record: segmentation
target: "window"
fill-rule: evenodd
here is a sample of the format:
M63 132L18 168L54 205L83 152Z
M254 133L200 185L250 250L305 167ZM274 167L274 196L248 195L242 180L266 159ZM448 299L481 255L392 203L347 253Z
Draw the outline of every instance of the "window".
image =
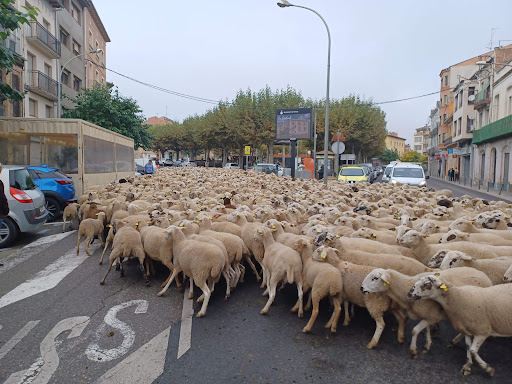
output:
M457 127L458 121L454 121L454 131L457 136Z
M446 122L447 118L447 115L445 114L443 114L443 122Z
M51 31L51 27L49 22L45 19L43 19L43 24L45 28L49 31Z
M104 79L102 76L101 80L101 84L104 84ZM511 100L511 107L512 105L512 97L510 98Z
M76 57L77 56L81 53L81 47L74 39L73 42L73 53Z
M466 132L471 132L473 129L473 119L471 119L468 115L467 117L467 123Z
M88 37L88 42L90 49L91 51L92 49L93 33L89 28Z
M20 101L14 101L12 102L13 106L13 116L16 117L21 117L21 110L22 110ZM20 91L20 81L19 76L13 73L11 76L12 84L11 83L12 88L17 90Z
M448 86L448 76L445 76L444 79L444 86Z
M45 63L44 66L44 71L45 75L49 77L50 78L52 78L52 71L51 66Z
M69 12L70 9L69 4L69 0L62 0L62 3L65 9Z
M443 102L444 105L448 105L448 98L446 94L443 99L444 99Z
M459 102L458 104L459 95L456 95L454 101L454 111L457 111L458 107Z
M463 90L459 93L458 97L459 95L459 107L462 107L463 101Z
M81 12L78 7L74 4L72 2L71 10L71 14L73 18L74 18L77 23L81 25Z
M496 95L494 98L494 108L493 115L492 117L494 121L496 121L500 118L499 115L499 95Z
M46 105L45 108L45 114L46 118L51 118L55 117L53 115L53 107L48 105Z
M78 92L81 90L81 81L78 77L74 76L73 85L73 89Z
M68 47L69 37L69 33L68 33L63 29L61 27L60 32L60 40L61 44L67 47Z
M70 72L66 70L65 69L62 73L61 82L63 84L65 84L69 86L69 80Z
M458 120L458 135L461 135L462 131L462 118L461 116Z
M418 137L414 137L414 141L417 143L422 141L422 137L416 136Z
M29 73L37 68L36 61L36 57L32 54L28 52L27 53L27 69Z
M29 99L29 115L33 117L37 117L37 103L35 100L31 99Z
M475 93L475 87L469 87L468 90L468 104L474 104L474 100L475 99L470 96L473 96L474 98ZM473 100L469 100L472 99L474 99Z

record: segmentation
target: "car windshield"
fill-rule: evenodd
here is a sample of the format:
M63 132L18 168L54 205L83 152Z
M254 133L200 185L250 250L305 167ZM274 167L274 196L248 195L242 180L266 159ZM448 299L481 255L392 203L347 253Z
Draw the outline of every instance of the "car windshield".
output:
M36 186L34 182L27 169L18 169L11 172L10 182L10 186L17 189L22 190L30 190L36 188Z
M422 178L424 177L422 169L418 168L397 168L395 167L393 172L393 176L395 177L414 178Z
M341 172L341 176L363 176L364 174L362 169L358 168L342 168Z
M388 176L390 176L392 169L392 167L387 167L385 171L385 175Z

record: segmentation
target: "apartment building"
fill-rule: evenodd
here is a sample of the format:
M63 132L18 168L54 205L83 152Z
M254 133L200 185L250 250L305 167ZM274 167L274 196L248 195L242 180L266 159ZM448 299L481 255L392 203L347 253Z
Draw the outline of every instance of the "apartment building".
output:
M81 88L88 87L86 72L86 60L94 62L94 68L90 75L94 80L97 67L102 70L97 77L99 82L107 82L104 70L106 43L110 40L91 0L16 0L15 8L24 12L23 6L33 6L39 9L36 21L30 21L30 25L24 25L2 43L16 55L16 65L13 71L6 75L5 68L0 72L1 80L24 93L25 97L22 102L3 101L0 105L0 116L52 118L58 116L58 74L62 69L62 104L64 108L73 108L71 98L75 98ZM90 51L85 32L86 28L91 31L94 41L89 43L96 49L96 45L104 51L99 54L88 55L83 54Z
M414 137L413 150L423 155L428 155L428 148L430 133L430 127L426 126L421 128L417 128L415 131Z
M441 166L441 159L440 155L438 151L439 139L438 132L440 120L439 112L440 110L440 101L437 101L435 108L431 110L429 118L430 128L429 140L428 145L428 155L429 159L428 164L428 171L430 175L438 174L439 169Z
M85 46L88 52L101 49L102 51L97 53L86 55L86 83L85 87L89 89L94 87L97 83L102 85L106 84L106 43L111 41L107 32L97 12L92 0L88 0L89 3L89 7L85 8L85 17L84 28Z
M385 141L386 148L392 150L396 150L400 157L405 153L405 143L406 139L399 137L397 133L395 132L388 132L386 136Z

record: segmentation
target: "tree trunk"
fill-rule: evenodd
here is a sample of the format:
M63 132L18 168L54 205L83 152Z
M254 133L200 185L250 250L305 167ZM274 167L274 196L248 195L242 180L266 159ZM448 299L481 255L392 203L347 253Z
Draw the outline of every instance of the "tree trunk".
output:
M222 149L222 165L226 164L227 162L227 150L224 146Z
M267 163L273 163L274 157L274 144L272 141L268 146L268 154Z

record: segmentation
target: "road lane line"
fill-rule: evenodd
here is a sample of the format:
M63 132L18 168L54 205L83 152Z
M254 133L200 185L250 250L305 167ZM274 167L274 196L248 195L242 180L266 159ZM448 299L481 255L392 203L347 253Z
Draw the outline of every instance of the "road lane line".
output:
M52 244L65 238L76 231L71 231L69 232L63 233L44 237L40 238L29 244L20 249L2 260L4 266L0 268L0 275L11 269L21 263L29 259L40 252L41 252L50 247Z
M171 327L169 327L138 349L100 377L94 384L150 384L163 374L164 370L170 332Z
M8 353L27 335L41 320L35 321L30 321L19 331L8 341L0 348L0 360ZM1 330L1 325L0 328Z
M190 349L191 345L192 319L194 314L193 303L193 299L188 299L189 288L188 286L185 290L184 294L181 325L177 359L178 359L182 356Z
M89 360L102 363L114 360L126 354L135 342L135 331L127 324L120 320L116 317L117 313L123 309L136 305L135 314L146 313L148 308L148 302L145 300L132 300L112 307L107 313L104 318L104 322L99 328L96 334L97 341L105 336L107 329L107 325L120 331L123 337L123 341L119 347L111 349L102 349L96 341L89 344L85 352L86 355Z
M89 257L83 250L80 255L76 255L76 249L74 248L48 266L43 270L37 273L35 277L21 284L0 298L0 308L1 308L24 299L56 287L64 278L85 261ZM90 249L92 254L99 248L99 244L94 244Z

